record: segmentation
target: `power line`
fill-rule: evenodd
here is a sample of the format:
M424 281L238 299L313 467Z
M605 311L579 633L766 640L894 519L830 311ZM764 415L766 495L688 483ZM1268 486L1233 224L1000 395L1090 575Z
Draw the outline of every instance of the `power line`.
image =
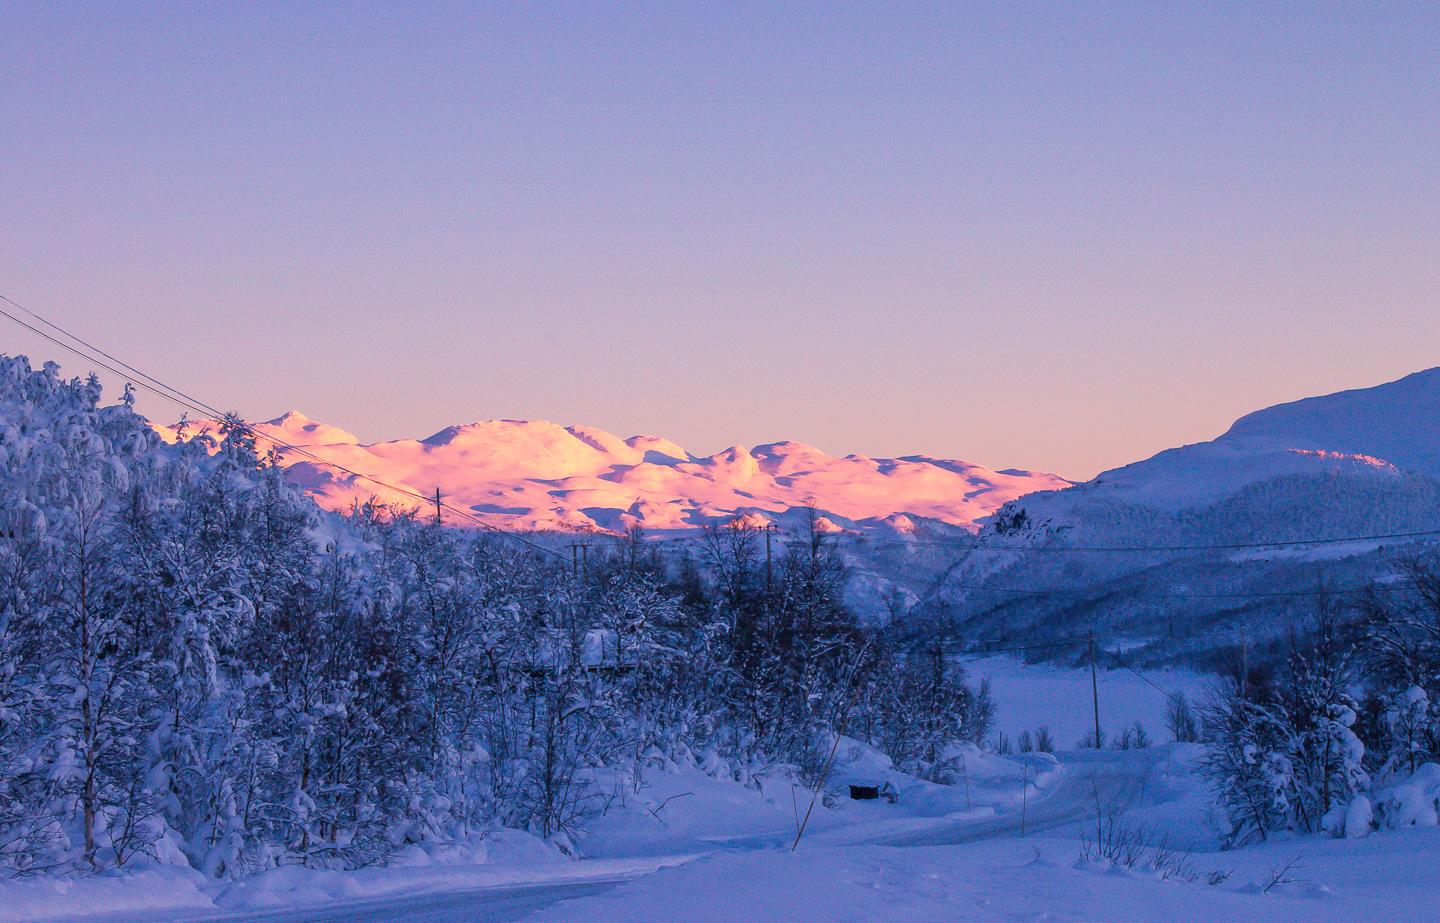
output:
M843 532L829 533L832 537L865 545L912 546L954 548L972 552L1062 553L1159 553L1190 551L1241 550L1408 539L1440 536L1439 529L1313 539L1287 539L1257 542L1182 545L1071 546L1067 545L1039 545L1035 546L975 544L958 541L916 539L880 539ZM694 541L702 540L704 536L671 536L647 540L652 544Z
M1051 650L1055 649L1075 646L1086 642L1085 638L1060 642L1024 644L1019 646L1003 647L987 647L982 650L954 650L946 652L955 655L982 658L996 654L1013 653L1027 653L1033 651ZM963 644L985 644L984 640L983 641L957 642Z
M1105 652L1121 666L1138 677L1143 681L1173 701L1180 701L1180 697L1170 692L1151 680L1140 671L1131 666L1116 653L1106 648L1102 647Z
M1304 591L1245 592L1223 593L1129 594L1112 589L1098 588L1094 590L1034 590L1021 588L949 583L945 586L971 591L1019 595L1046 596L1073 596L1081 599L1118 593L1131 600L1164 601L1190 599L1308 598L1328 594L1362 594L1372 592L1401 592L1418 589L1419 585L1412 582L1406 582L1379 586L1369 585L1358 587L1328 588Z
M154 378L99 347L61 327L0 292L0 299L55 331L113 362L155 386L162 388L193 404L198 404L204 411L191 407L199 412L207 412L218 419L224 416L223 412L165 383ZM109 370L118 374L114 369Z
M143 379L134 383L148 391L189 411L232 421L236 427L257 438L266 440L281 449L399 494L427 503L432 502L432 498L336 463L257 429L247 422L221 412L215 408L139 370L42 317L0 293L1 299L86 348L102 355ZM120 370L24 321L1 308L0 315L53 344L123 379L130 377ZM442 504L443 508L484 529L503 535L532 549L564 560L561 553L487 522L472 513L449 504Z
M1317 539L1294 539L1257 542L1150 546L1074 546L1063 545L1033 546L971 544L955 541L915 539L873 539L862 535L836 534L859 543L884 545L942 547L958 548L975 552L1025 552L1058 553L1086 552L1095 553L1162 553L1166 552L1276 548L1440 536L1440 529L1355 536L1347 536Z
M1309 598L1321 593L1341 595L1362 594L1373 592L1403 592L1419 589L1419 584L1407 581L1382 586L1370 585L1351 587L1328 588L1321 590L1191 593L1132 594L1103 587L1089 590L1037 589L962 583L947 583L945 587L976 592L1039 597L1070 596L1080 600L1120 593L1127 599L1161 602L1191 599L1210 600L1245 599ZM705 535L693 536L678 536L645 540L645 544L658 545L679 542L704 541ZM1436 532L1395 533L1390 536L1440 534ZM1346 541L1364 540L1357 536ZM1194 546L1199 547L1224 547L1220 546ZM1371 536L1378 539L1386 536Z

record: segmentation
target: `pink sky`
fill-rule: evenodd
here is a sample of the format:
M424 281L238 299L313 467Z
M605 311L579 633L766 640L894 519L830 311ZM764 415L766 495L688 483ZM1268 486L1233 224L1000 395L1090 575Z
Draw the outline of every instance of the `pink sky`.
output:
M294 407L372 439L425 435L448 424L495 417L538 418L669 437L698 453L785 438L870 456L924 453L1083 477L1181 443L1214 437L1240 414L1285 399L1368 385L1440 363L1440 119L1440 13L1425 7L1194 9L1120 5L1043 11L1000 7L570 8L433 7L422 15L321 7L10 8L0 14L5 140L0 149L0 291L77 329L131 362L255 419ZM0 350L42 356L51 351L7 328Z

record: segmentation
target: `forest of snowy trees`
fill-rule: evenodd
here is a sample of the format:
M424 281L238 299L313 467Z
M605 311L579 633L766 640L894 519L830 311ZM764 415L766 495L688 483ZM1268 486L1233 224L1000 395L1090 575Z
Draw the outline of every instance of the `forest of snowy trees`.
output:
M1281 829L1361 837L1374 828L1437 823L1435 796L1440 777L1440 693L1440 570L1421 559L1411 563L1405 585L1379 586L1359 603L1342 607L1333 597L1318 595L1312 619L1293 629L1288 654L1277 664L1262 662L1236 672L1201 710L1207 745L1204 767L1229 822L1231 846L1262 839Z
M188 865L213 876L239 877L280 863L342 868L380 862L407 843L460 840L498 826L526 829L563 847L607 801L594 776L601 766L640 775L655 765L684 760L741 783L778 770L814 783L837 729L878 746L907 771L943 780L953 743L983 739L993 706L940 652L861 626L840 602L845 572L821 532L786 547L767 586L762 542L744 525L717 526L682 564L664 563L635 535L592 557L583 572L501 536L443 527L414 512L369 504L345 516L324 513L283 479L273 457L236 421L173 446L162 443L128 400L104 407L98 382L62 379L56 367L0 356L0 874L85 873L153 861Z

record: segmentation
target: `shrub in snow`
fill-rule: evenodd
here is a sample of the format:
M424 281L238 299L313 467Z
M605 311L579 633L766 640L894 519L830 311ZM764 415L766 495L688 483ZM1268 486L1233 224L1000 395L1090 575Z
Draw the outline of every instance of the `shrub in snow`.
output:
M1381 828L1395 829L1411 826L1434 826L1440 818L1440 765L1433 763L1425 763L1403 779L1385 787L1375 793L1373 811L1375 821Z
M1430 565L1417 561L1409 565L1407 576L1417 589L1414 593L1379 593L1365 604L1365 643L1373 689L1366 703L1365 727L1374 755L1375 772L1381 778L1415 771L1420 764L1440 758L1440 717L1430 705L1440 691L1440 591L1440 572Z
M883 653L875 671L887 681L878 685L869 704L870 740L892 759L899 770L936 781L950 781L957 769L948 755L959 742L980 743L989 732L994 709L986 683L971 688L962 667L948 657L942 645L932 644L916 648L889 644L889 653Z
M1288 735L1283 722L1269 706L1246 699L1235 687L1219 693L1207 704L1203 713L1209 739L1201 767L1229 821L1226 845L1240 845L1253 839L1266 839L1270 832L1288 827L1294 773L1288 757Z
M1360 838L1368 835L1372 829L1373 821L1373 814L1370 800L1362 795L1358 795L1346 811L1344 823L1344 835L1350 838Z
M1048 726L1042 726L1038 728L1035 739L1035 751L1043 753L1054 753L1055 748L1054 741Z
M1151 744L1149 733L1141 723L1137 721L1133 726L1125 728L1112 742L1112 748L1118 750L1147 749Z
M1356 704L1349 693L1355 677L1355 647L1339 639L1337 612L1322 597L1308 642L1297 642L1283 671L1269 685L1237 685L1218 693L1203 711L1208 744L1202 765L1230 822L1229 845L1236 845L1280 829L1315 831L1341 823L1333 811L1369 788L1369 777L1363 766L1365 747L1352 729L1356 722Z
M1167 707L1167 727L1174 741L1181 743L1192 743L1200 740L1200 723L1187 697L1182 692L1170 697Z

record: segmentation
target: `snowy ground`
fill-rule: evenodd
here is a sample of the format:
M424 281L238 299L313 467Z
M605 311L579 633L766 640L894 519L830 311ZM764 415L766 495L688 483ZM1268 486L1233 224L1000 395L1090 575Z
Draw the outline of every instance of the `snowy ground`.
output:
M1009 657L988 657L963 663L972 681L988 679L999 709L995 727L1015 744L1023 730L1033 732L1042 725L1049 728L1059 749L1074 748L1084 735L1093 733L1091 677L1088 668L1072 669L1046 664L1027 664ZM1165 693L1184 694L1193 704L1203 700L1211 679L1183 670L1144 670L1144 678L1123 668L1097 672L1102 731L1109 737L1139 721L1156 743L1168 739L1165 715L1168 700Z
M642 786L624 791L579 843L586 860L567 860L519 833L496 836L468 863L445 865L415 856L407 867L336 873L283 869L219 890L193 875L165 871L60 884L36 881L0 885L0 920L265 920L428 921L501 920L752 921L1056 919L1060 920L1432 920L1435 889L1440 883L1440 827L1376 834L1359 842L1308 836L1220 853L1203 791L1193 770L1196 748L1172 745L1122 752L1077 751L1001 759L972 751L966 761L968 785L935 786L895 773L871 750L848 742L842 745L834 781L890 781L902 791L899 803L837 801L817 808L798 851L789 849L808 796L777 777L757 791L710 777L694 767L653 771ZM1084 732L1090 714L1088 671L1033 668L992 659L971 669L992 679L1008 733L1048 723L1062 747ZM1197 880L1164 880L1154 871L1080 862L1080 837L1093 829L1097 802L1156 840L1164 838L1186 851ZM1151 732L1162 736L1164 697L1131 673L1102 673L1102 700L1116 703L1116 720L1155 722ZM1178 674L1151 678L1170 687L1199 688L1198 678ZM1272 886L1276 870L1294 862L1295 867ZM1207 884L1212 872L1229 873L1219 884Z

